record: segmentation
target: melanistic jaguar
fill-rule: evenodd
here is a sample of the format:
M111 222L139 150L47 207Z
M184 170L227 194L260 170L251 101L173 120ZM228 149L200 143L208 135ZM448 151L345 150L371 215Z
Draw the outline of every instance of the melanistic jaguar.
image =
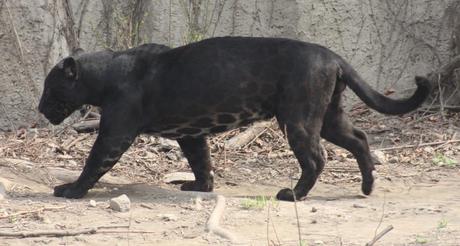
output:
M213 175L208 144L206 138L210 134L219 133L258 121L276 117L280 127L287 136L288 142L302 169L301 176L294 189L282 189L277 195L278 200L304 199L323 169L325 161L320 143L321 137L350 151L356 157L362 176L362 193L371 194L374 180L372 173L374 167L365 133L353 127L345 115L341 105L341 95L347 85L369 106L383 114L403 114L415 109L424 102L431 90L430 82L422 77L414 78L418 87L412 96L406 99L391 99L372 89L343 58L321 45L285 39L276 38L223 37L209 39L172 49L158 44L147 44L124 51L103 51L67 57L58 63L49 73L46 79L39 109L52 124L59 124L73 112L85 104L99 106L102 110L99 133L80 176L75 182L55 187L54 196L81 199L106 172L111 169L139 134L150 134L177 140L195 175L195 181L183 184L182 190L213 191Z

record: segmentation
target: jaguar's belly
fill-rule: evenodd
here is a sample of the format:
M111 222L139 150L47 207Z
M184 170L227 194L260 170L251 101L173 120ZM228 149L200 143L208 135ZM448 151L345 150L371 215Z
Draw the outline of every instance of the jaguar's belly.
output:
M148 127L144 130L144 133L155 135L171 139L178 139L186 137L200 137L223 132L247 125L256 121L269 119L273 117L273 113L266 112L248 113L247 111L240 113L221 113L193 118L186 120L182 118L182 121L169 121L155 124Z

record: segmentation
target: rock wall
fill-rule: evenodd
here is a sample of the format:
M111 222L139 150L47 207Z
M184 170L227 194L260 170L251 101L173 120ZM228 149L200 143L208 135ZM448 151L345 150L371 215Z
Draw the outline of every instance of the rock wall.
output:
M455 29L448 14L456 0L439 1L435 0L346 0L149 0L0 0L0 130L8 130L43 122L36 109L45 75L52 65L76 47L81 47L89 52L106 48L123 49L147 42L155 42L169 45L174 47L208 37L233 35L246 36L284 37L319 43L335 51L347 59L369 83L381 91L392 89L405 91L413 88L413 75L425 75L440 65L449 62L457 52L452 45Z

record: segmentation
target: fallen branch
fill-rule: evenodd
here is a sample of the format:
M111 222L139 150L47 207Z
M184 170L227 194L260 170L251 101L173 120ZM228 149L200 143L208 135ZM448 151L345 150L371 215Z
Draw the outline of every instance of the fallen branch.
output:
M142 233L140 234L149 233L158 233L153 231L135 230L106 230L113 228L129 228L129 226L99 226L101 227L83 229L69 230L56 230L42 231L20 232L0 232L0 237L15 237L19 238L38 237L44 236L51 237L57 237L74 236L86 234L107 233Z
M214 233L220 236L229 240L233 243L238 243L239 241L233 233L221 227L220 228L219 222L223 214L225 207L225 197L221 195L218 195L216 199L216 205L209 218L206 225L206 231Z
M5 237L17 237L21 238L32 237L38 237L43 236L56 237L73 236L85 234L94 234L98 231L97 230L96 228L92 228L88 229L70 230L62 231L54 230L46 231L42 231L20 232L0 232L0 236Z
M455 143L460 142L460 139L454 139L456 140L451 140L443 141L433 142L418 144L408 145L398 146L383 148L376 149L374 150L384 151L400 149L409 148L415 148L429 146L444 144Z
M376 235L370 242L366 243L366 246L370 246L374 245L377 241L389 232L394 228L392 225L390 225L381 232Z
M151 206L144 203L141 203L140 206L151 210L154 210L155 208Z
M88 121L84 121L73 124L72 127L79 133L86 133L94 131L98 129L99 129L99 120L86 120Z
M460 106L450 105L432 105L434 106L429 106L418 109L421 111L436 112L442 109L447 110L449 110L455 112L460 112Z
M226 141L225 146L229 149L237 149L242 147L253 141L259 137L271 124L271 120L267 122L258 122L253 125L247 129L243 132L237 135Z
M159 233L155 231L138 230L126 230L122 231L116 230L109 231L111 230L97 230L96 234L97 233L123 233L121 234L130 233L146 234L150 234Z

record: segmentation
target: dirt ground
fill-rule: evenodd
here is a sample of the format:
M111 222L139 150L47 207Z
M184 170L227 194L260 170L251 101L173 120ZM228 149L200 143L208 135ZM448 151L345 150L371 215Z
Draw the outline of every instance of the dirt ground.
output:
M216 204L214 195L180 192L178 184L167 184L162 180L165 174L189 169L177 146L170 142L147 136L140 137L110 173L82 200L68 200L51 196L53 186L76 178L96 134L92 133L79 134L68 128L63 130L25 129L0 135L0 182L6 187L7 195L0 203L0 232L33 232L56 231L61 232L92 228L97 228L96 233L62 237L48 236L22 238L0 236L0 245L259 245L364 245L389 226L394 227L374 245L460 245L460 145L458 141L460 134L460 115L452 113L443 116L425 111L402 117L385 117L373 114L364 108L356 107L350 112L355 124L367 132L372 149L381 163L376 166L379 175L373 195L366 197L362 196L360 190L361 179L356 162L349 152L324 142L328 155L326 168L307 200L294 203L277 201L272 198L280 188L290 187L298 176L298 165L279 130L273 125L240 149L230 150L224 148L225 141L236 135L241 129L210 138L216 173L216 193L226 197L225 210L219 225L235 235L233 242L214 233L206 232L206 224ZM123 213L110 210L108 200L124 193L131 199L131 211ZM89 204L92 199L97 204Z

